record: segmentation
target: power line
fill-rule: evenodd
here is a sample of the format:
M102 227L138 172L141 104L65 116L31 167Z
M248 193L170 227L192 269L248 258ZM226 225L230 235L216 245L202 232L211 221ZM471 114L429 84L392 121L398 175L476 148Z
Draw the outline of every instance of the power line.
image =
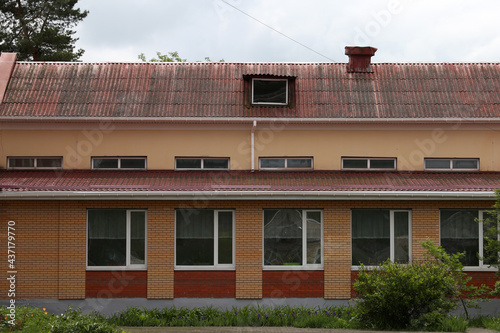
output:
M272 27L256 18L247 13L235 6L229 3L225 0L220 0L223 2L227 5L237 10L238 11L254 20L270 29L277 33L294 42L311 51L333 62L334 62L334 60L302 43L288 36Z

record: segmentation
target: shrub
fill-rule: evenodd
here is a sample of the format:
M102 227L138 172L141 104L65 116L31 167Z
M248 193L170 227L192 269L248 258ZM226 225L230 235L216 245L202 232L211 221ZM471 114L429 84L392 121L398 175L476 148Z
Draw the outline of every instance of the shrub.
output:
M360 297L356 303L356 313L358 318L366 327L380 329L419 329L439 326L451 310L455 309L459 300L463 302L465 311L468 300L464 300L463 296L466 292L469 298L484 293L484 289L468 285L470 279L463 271L463 267L460 262L461 254L449 255L440 247L435 246L430 240L422 243L423 247L427 249L428 260L406 264L399 264L388 261L371 271L363 266L353 287Z
M70 308L64 312L65 313L55 318L50 333L117 333L122 331L117 329L112 324L108 323L105 317L96 313L92 313L88 315L83 315L80 310L74 310Z

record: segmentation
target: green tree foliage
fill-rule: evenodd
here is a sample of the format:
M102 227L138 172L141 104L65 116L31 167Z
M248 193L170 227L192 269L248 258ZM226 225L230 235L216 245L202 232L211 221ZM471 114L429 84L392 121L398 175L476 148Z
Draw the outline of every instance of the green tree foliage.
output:
M138 55L138 59L144 62L186 62L187 60L180 57L178 51L173 51L175 52L168 52L167 54L163 54L160 52L156 52L157 56L156 58L152 58L148 61L144 53L142 53ZM212 61L209 57L205 57L204 62L212 62ZM218 62L225 62L223 58Z
M369 328L380 329L422 329L439 327L440 323L444 320L451 310L455 309L461 301L466 312L471 301L478 297L485 295L486 290L482 287L476 287L469 284L470 278L464 273L460 259L464 254L448 255L442 247L436 246L429 240L421 244L427 251L428 260L406 264L399 264L388 261L379 267L372 269L362 268L354 285L355 290L359 297L356 304L356 312L359 320Z
M495 193L496 197L496 201L492 208L492 210L487 212L487 218L483 220L484 245L483 261L487 264L497 269L497 280L493 294L497 295L500 294L500 246L500 239L499 241L500 231L499 225L500 217L500 190L496 190Z
M81 49L75 51L74 44L78 39L71 37L76 33L71 29L88 15L88 11L82 11L74 6L79 0L1 0L0 5L0 51L7 52L18 52L18 60L37 61L77 61L85 51Z

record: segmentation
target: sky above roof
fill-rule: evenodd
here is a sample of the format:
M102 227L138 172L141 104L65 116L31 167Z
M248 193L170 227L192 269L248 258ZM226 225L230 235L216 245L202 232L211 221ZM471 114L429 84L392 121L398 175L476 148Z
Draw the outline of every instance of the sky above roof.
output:
M343 1L335 0L167 0L80 0L76 5L83 10L89 10L89 15L76 27L77 47L86 50L81 60L85 62L137 62L139 53L144 53L148 59L156 56L156 52L166 53L177 50L181 57L190 61L203 61L207 56L215 61L223 59L227 62L348 62L343 50L346 45L371 46L379 48L372 62L500 62L500 36L497 23L500 10L500 0L358 0Z

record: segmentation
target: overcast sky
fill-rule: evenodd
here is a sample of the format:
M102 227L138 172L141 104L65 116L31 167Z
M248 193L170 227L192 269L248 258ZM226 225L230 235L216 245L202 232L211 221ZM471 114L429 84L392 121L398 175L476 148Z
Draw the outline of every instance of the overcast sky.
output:
M178 51L182 58L192 61L202 60L206 57L216 60L223 59L227 62L348 62L343 50L346 45L371 46L378 48L373 62L500 62L500 38L499 29L500 0L490 0L293 0L81 0L76 4L80 9L89 10L89 15L76 27L77 47L85 50L82 60L86 62L104 62L113 61L136 62L138 54L144 53L148 59L160 52Z

